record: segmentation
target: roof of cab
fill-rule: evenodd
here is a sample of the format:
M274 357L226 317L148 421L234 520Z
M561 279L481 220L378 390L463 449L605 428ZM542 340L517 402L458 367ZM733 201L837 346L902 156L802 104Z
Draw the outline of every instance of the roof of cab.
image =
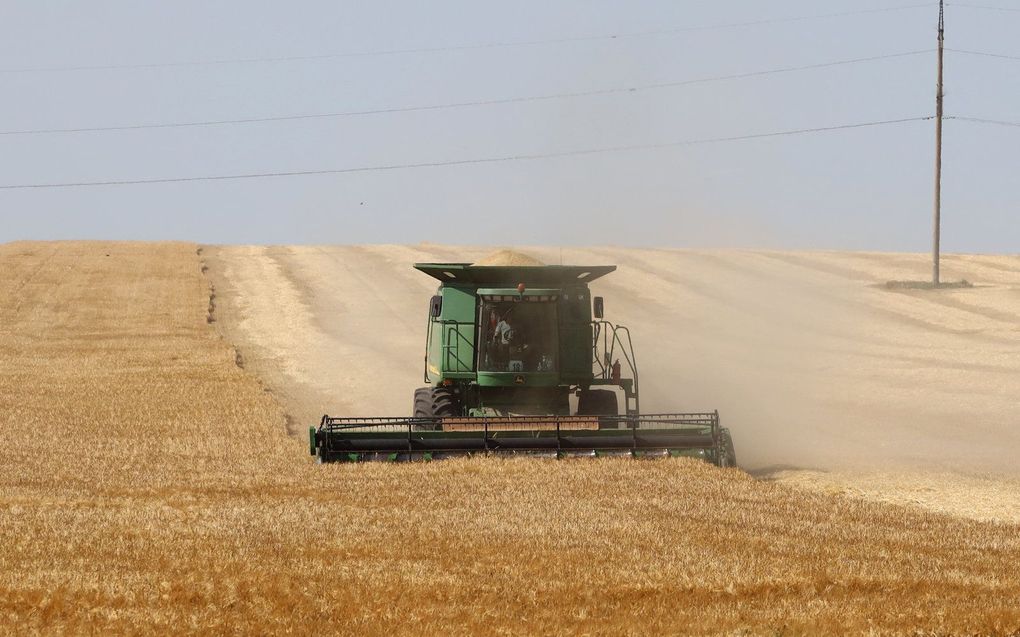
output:
M415 263L415 268L445 283L463 283L475 285L506 285L515 286L520 283L530 286L550 285L560 287L572 284L585 284L616 270L616 265L590 266L563 265L525 266L484 266L467 263Z

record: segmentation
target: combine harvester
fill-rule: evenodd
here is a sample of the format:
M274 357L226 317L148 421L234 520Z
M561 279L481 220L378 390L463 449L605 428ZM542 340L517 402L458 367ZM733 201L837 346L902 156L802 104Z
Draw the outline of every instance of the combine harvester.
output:
M319 426L310 428L310 450L321 462L376 460L426 460L465 454L526 454L560 458L581 456L698 457L723 467L737 464L729 430L720 427L718 412L653 414L640 413L638 372L629 330L604 320L604 298L590 296L589 283L615 270L616 266L489 265L423 263L413 267L441 281L429 304L424 379L428 386L414 391L413 417L376 418L340 418L324 415Z

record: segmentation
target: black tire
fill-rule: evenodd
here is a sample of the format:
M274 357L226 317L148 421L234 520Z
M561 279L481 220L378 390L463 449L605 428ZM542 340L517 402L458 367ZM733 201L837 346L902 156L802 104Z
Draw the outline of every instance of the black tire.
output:
M452 387L441 386L432 389L432 415L436 417L456 417L461 415L460 402L458 397Z
M588 390L582 392L578 399L577 415L586 416L615 416L619 415L619 407L616 393L611 390Z
M452 388L446 387L427 388L416 389L414 395L413 417L418 418L434 418L455 417L460 415L460 405L459 400ZM418 427L423 430L437 430L442 428L438 424Z
M730 432L727 428L720 428L720 436L719 467L736 467L737 463L734 446Z
M427 387L415 389L413 401L413 417L418 418L431 417L432 404L431 399L432 388Z

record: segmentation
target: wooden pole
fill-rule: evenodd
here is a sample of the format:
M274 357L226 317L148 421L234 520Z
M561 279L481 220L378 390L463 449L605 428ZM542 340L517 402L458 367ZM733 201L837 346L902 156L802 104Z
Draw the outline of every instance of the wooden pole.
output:
M932 279L933 287L940 287L940 226L941 204L942 140L943 106L943 79L944 35L944 0L940 0L939 5L938 39L937 52L937 83L935 129L936 141L935 162L934 199L933 224L933 270Z

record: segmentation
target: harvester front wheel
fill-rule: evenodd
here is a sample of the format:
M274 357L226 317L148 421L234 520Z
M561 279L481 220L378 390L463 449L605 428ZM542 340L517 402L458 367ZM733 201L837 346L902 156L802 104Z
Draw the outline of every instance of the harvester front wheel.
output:
M414 409L413 413L415 418L436 418L455 417L460 415L459 400L451 387L427 387L414 390ZM439 429L440 425L423 427L429 429Z

